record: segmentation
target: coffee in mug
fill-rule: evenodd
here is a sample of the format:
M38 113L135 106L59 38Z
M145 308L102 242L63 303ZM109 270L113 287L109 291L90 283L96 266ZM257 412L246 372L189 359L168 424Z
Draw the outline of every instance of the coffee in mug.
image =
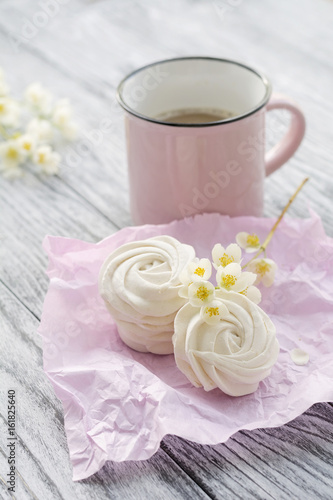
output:
M226 110L210 109L197 109L184 109L176 110L160 114L161 115L156 116L156 120L163 121L168 123L191 124L195 124L210 123L218 121L225 120L236 115L231 112Z

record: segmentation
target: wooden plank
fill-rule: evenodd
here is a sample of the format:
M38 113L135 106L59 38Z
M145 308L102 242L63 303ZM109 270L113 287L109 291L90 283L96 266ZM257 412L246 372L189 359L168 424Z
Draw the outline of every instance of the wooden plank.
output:
M3 215L1 222L1 245L0 278L20 299L34 314L40 316L42 306L48 283L48 279L45 273L47 265L47 258L42 249L42 242L45 235L50 234L84 239L90 241L97 241L115 232L116 226L58 178L50 178L43 181L29 172L21 182L9 183L0 178L0 211Z
M216 498L234 498L234 494L240 498L278 498L282 500L290 498L296 499L315 498L327 500L333 492L333 479L332 475L333 459L332 453L333 437L332 433L333 407L328 404L316 404L304 414L280 428L237 432L227 443L214 446L202 446L177 438L169 436L163 441L162 447L195 478L199 476L205 487L209 487L215 492L219 492Z
M53 390L42 369L41 339L36 333L38 322L31 314L5 287L0 284L1 329L0 348L2 355L0 371L1 382L0 387L0 492L4 492L4 486L1 480L7 474L8 466L4 459L7 437L6 396L8 389L14 389L16 393L17 418L16 423L18 438L16 450L18 472L16 498L20 500L33 499L53 500L58 499L71 500L75 498L103 500L109 498L117 500L142 498L167 499L210 498L162 449L148 461L117 464L109 463L97 474L92 478L81 482L73 482L63 423L61 403L55 396Z

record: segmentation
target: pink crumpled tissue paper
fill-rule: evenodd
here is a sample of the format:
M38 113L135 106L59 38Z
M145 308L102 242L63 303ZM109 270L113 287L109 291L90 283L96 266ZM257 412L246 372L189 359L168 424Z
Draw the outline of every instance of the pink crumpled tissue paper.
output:
M169 433L202 444L217 444L225 441L239 430L279 426L298 416L316 402L333 401L333 239L326 236L319 217L311 211L311 218L303 220L286 217L279 226L268 248L268 256L276 261L279 267L273 287L262 290L263 299L260 305L270 316L276 327L281 348L278 360L269 377L260 383L259 388L254 394L237 398L225 395L217 389L210 392L194 387L176 367L173 355L163 356L134 352L120 340L114 323L98 293L98 276L101 265L110 252L124 243L163 234L169 235L194 246L198 257L211 258L211 250L217 241L224 246L234 241L239 231L256 232L262 242L275 221L267 218L241 217L231 218L217 214L205 214L163 225L125 228L96 244L68 238L49 236L44 239L44 248L49 257L48 275L50 282L44 305L39 331L43 338L44 368L64 409L66 430L74 480L84 479L98 471L106 461L146 460L156 452L163 437ZM290 350L300 347L311 355L306 366L296 366L291 359Z

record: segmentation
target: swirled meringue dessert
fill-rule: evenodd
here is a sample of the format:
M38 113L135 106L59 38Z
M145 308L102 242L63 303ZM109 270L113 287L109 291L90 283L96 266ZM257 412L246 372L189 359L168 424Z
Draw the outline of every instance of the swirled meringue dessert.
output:
M169 354L173 352L172 336L174 331L174 319L177 311L188 301L177 294L182 286L179 276L182 271L195 257L195 252L192 246L180 243L177 239L169 236L159 236L140 241L136 241L124 244L109 255L102 266L99 276L99 291L108 309L116 323L120 337L129 347L141 352L150 352L158 354Z
M231 396L240 396L250 394L256 391L260 382L270 374L271 370L277 359L279 351L279 345L275 335L275 327L270 319L262 309L242 294L230 291L218 290L215 295L214 303L208 306L207 315L211 306L211 314L218 315L220 320L215 324L210 324L205 321L199 309L188 303L179 310L175 319L175 332L173 338L175 359L178 367L195 387L202 387L207 391L217 388Z

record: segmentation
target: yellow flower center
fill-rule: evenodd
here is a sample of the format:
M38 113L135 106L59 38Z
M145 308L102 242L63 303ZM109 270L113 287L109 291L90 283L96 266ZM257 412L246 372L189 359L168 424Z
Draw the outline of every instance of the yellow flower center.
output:
M228 255L229 254L224 253L222 257L219 260L222 266L225 267L231 263L235 262L233 257Z
M236 283L236 277L232 275L226 274L228 275L223 276L222 279L223 286L226 288L230 288L232 286Z
M239 293L244 295L245 297L247 294L248 287L242 291L239 292Z
M198 275L199 277L203 277L205 272L205 269L200 267L198 267L194 272L194 274Z
M259 238L256 234L252 233L254 234L248 235L247 240L247 246L254 247L258 246L260 244L259 239Z
M207 307L205 311L209 316L210 317L214 316L218 316L219 314L219 308L217 307Z
M31 143L27 142L24 142L23 144L23 148L28 151L32 150L31 149Z
M0 113L3 113L5 110L5 105L0 103Z
M18 151L14 148L9 148L7 151L6 155L8 159L13 160L17 160L18 158Z
M203 301L207 299L209 297L210 293L206 286L201 286L197 289L196 293L196 297L201 300Z
M39 153L38 158L38 162L40 163L44 163L46 159L46 157L45 153Z
M270 269L271 268L270 264L269 264L263 260L259 262L258 262L256 266L256 273L260 275L260 276L264 276Z

